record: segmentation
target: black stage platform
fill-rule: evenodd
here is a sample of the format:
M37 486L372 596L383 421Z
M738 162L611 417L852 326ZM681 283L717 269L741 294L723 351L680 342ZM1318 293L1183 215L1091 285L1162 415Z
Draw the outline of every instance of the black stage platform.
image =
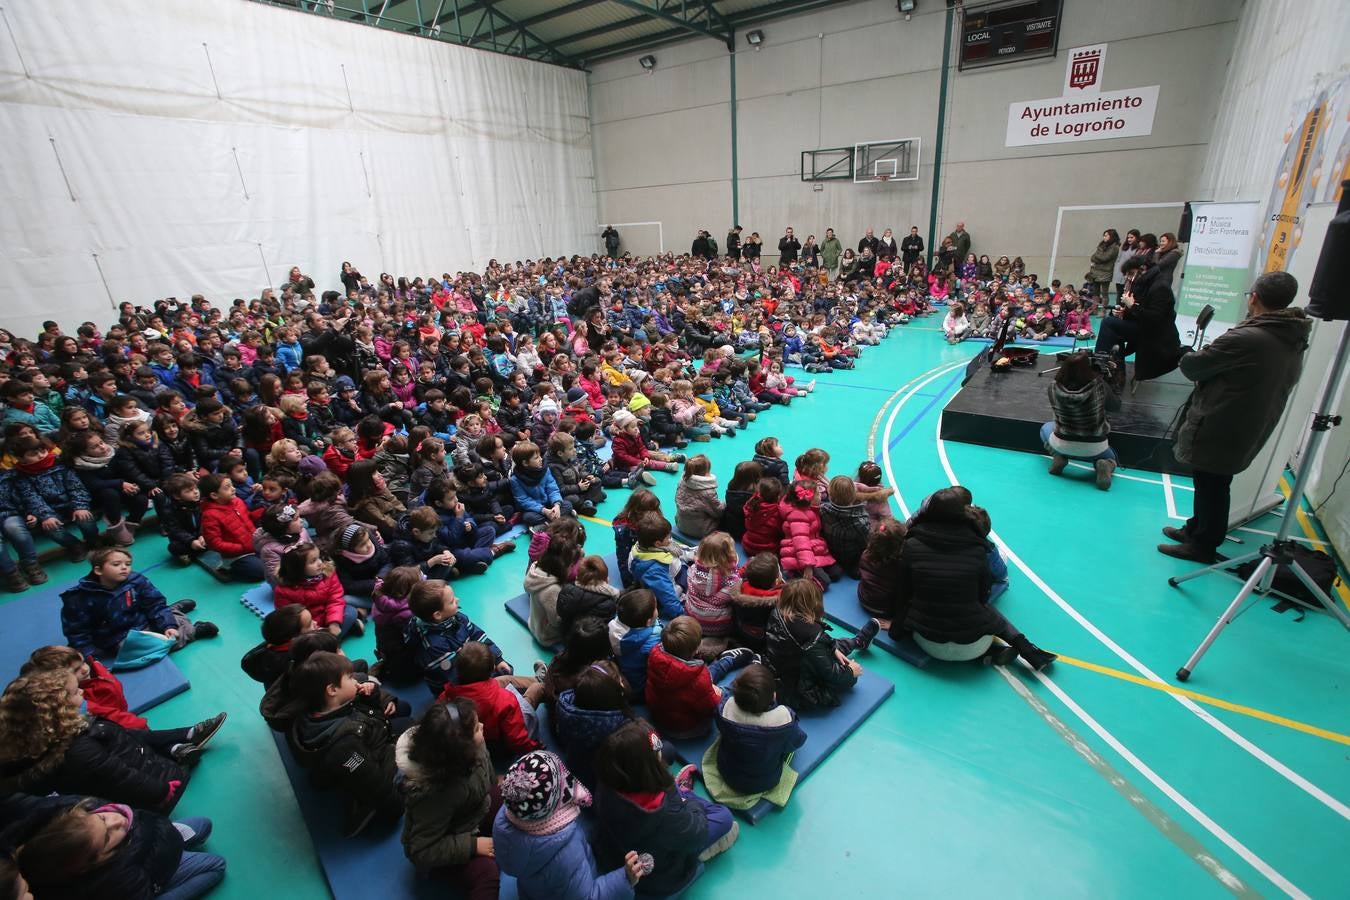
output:
M945 408L940 430L942 439L1044 454L1039 434L1042 424L1052 419L1047 392L1054 374L1038 376L1036 372L1057 366L1054 352L1041 352L1037 369L1019 368L996 374L984 363ZM1192 386L1177 370L1158 380L1139 383L1133 394L1127 387L1121 399L1121 409L1107 414L1112 427L1110 442L1124 467L1173 474L1189 474L1189 467L1177 461L1172 454L1173 421Z

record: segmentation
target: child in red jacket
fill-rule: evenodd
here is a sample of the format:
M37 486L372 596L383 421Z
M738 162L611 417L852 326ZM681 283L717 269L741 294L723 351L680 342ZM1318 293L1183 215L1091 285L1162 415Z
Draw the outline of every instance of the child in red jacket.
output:
M760 480L754 493L744 505L745 530L741 542L746 557L765 552L778 556L783 530L783 516L780 502L784 489L782 483L775 477L765 477Z
M274 602L278 608L290 604L300 604L310 612L315 627L327 629L336 636L354 635L359 637L364 634L365 611L347 603L344 589L332 565L322 558L317 547L311 543L296 543L283 551L278 571L278 582L274 589Z
M211 474L199 478L198 485L201 497L201 530L207 550L220 554L224 565L212 571L233 581L261 582L265 576L263 562L254 551L253 536L255 526L243 501L237 497L233 481L224 475Z
M121 683L105 666L92 656L87 658L71 646L50 645L35 650L19 671L21 676L37 671L50 671L67 670L75 675L90 714L110 721L126 729L137 730L149 729L145 719L130 712Z
M758 660L758 655L742 647L724 652L709 666L696 655L702 639L702 628L692 616L679 616L670 621L662 631L660 644L652 648L648 657L645 698L658 731L669 739L689 739L701 737L709 732L723 692L716 684L730 672Z
M478 720L482 724L484 740L490 751L501 754L513 759L543 746L538 739L539 726L536 709L544 696L544 684L537 680L530 681L523 692L519 686L527 681L519 676L495 675L493 655L482 642L470 641L463 645L455 659L457 682L446 682L436 702L445 702L458 698L467 699L474 704Z
M640 423L636 416L626 410L620 410L615 416L611 433L612 455L612 470L629 475L636 470L653 470L673 473L679 471L678 461L685 459L682 454L669 454L649 449L643 442L640 431Z

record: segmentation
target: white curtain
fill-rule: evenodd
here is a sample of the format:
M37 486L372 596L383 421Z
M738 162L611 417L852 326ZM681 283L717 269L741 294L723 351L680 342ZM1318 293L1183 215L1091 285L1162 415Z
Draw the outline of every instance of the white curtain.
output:
M30 337L43 319L54 318L70 331L82 320L111 321L114 303L202 293L218 304L284 283L290 265L299 265L322 288L338 288L339 263L348 259L373 281L380 272L423 275L482 268L492 256L509 260L594 250L596 211L585 81L583 73L242 0L184 3L179 0L46 0L4 6L9 33L0 34L0 177L6 195L0 215L0 325Z

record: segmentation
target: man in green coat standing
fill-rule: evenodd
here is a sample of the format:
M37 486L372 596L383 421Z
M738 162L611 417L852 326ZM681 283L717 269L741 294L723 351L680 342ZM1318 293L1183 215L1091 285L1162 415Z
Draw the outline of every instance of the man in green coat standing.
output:
M821 255L823 264L832 279L837 274L840 258L842 254L842 246L832 228L826 228L825 239L821 246Z
M1174 455L1193 468L1193 515L1182 528L1164 526L1163 535L1178 543L1158 545L1158 551L1168 556L1208 564L1216 562L1216 551L1227 535L1231 480L1251 464L1281 419L1289 396L1300 379L1312 321L1301 308L1289 308L1299 289L1296 279L1286 272L1269 272L1258 277L1249 293L1248 317L1198 352L1183 354L1178 367L1196 385L1184 408L1185 417L1175 440Z
M954 247L954 265L958 268L966 259L971 250L971 238L963 222L957 222L953 232L949 235Z

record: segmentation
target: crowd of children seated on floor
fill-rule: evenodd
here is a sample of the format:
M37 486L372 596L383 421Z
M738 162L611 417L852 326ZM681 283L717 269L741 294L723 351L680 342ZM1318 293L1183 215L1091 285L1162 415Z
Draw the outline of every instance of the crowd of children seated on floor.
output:
M0 773L6 848L41 900L102 879L141 878L159 896L196 897L223 877L224 860L196 851L210 825L167 820L223 715L182 730L150 730L127 711L114 675L219 632L132 571L129 547L152 509L176 563L201 566L219 580L271 583L276 606L243 668L267 687L260 711L319 782L345 797L348 834L402 815L405 851L419 869L443 872L476 896L495 895L499 869L519 878L522 897L673 894L737 837L728 808L766 797L782 803L794 777L785 761L804 738L796 712L835 705L862 670L850 657L882 629L909 633L935 655L1005 662L1016 652L1038 667L1050 661L986 604L999 561L969 495L930 502L907 526L894 520L875 464L831 478L827 453L806 449L790 472L778 441L761 438L721 492L706 455L687 455L691 443L736 436L772 406L789 404L813 388L783 370L843 371L892 327L965 289L919 268L847 267L835 281L818 268L663 257L644 260L560 259L489 267L485 273L369 283L344 263L343 291L315 296L313 281L294 268L282 290L220 311L201 299L131 308L104 334L88 322L69 338L52 322L35 343L0 332L5 428L0 464L0 574L12 592L46 581L32 535L44 534L92 571L61 598L67 648L43 648L0 698ZM503 537L518 525L529 527L529 628L540 645L563 650L522 676L459 607L453 582L481 573L516 545ZM671 779L660 738L721 735L708 761L721 804L692 794L693 766ZM844 576L860 578L859 601L875 618L855 638L833 639L823 619L822 590ZM615 524L618 590L603 559L584 553L586 515L614 489L633 490ZM410 706L381 685L423 680L437 701L414 725ZM968 587L953 612L919 584L947 578L954 558ZM343 656L340 638L366 630L376 627L376 665ZM671 517L648 490L657 472L679 476ZM537 711L547 705L562 757L543 749ZM59 855L106 833L109 848L74 860ZM594 793L594 852L576 822ZM511 766L497 787L492 756Z

